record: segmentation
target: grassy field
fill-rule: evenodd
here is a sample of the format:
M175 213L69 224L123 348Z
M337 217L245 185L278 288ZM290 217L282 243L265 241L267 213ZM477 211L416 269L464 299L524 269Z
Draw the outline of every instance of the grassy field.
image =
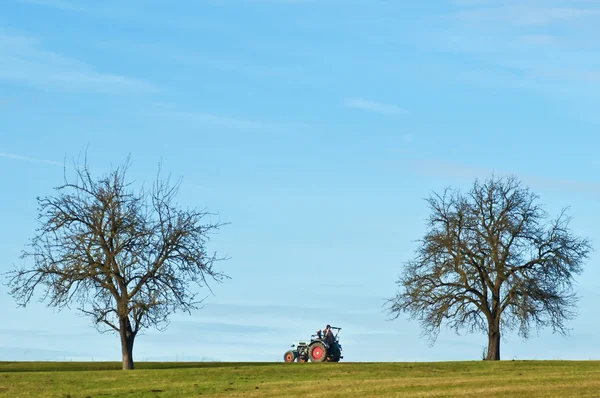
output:
M335 364L233 363L137 363L137 370L126 372L119 369L119 363L44 363L0 362L0 397L172 397L227 396L270 397L283 396L328 397L368 396L389 397L400 396L423 397L445 396L478 397L543 397L554 396L558 397L579 396L600 397L600 361L519 361L491 362L476 361L470 362L412 363L339 363Z

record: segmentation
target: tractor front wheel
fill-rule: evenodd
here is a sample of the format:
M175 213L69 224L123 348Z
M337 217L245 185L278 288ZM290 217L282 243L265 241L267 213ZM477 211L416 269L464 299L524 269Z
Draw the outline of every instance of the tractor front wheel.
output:
M323 343L319 342L314 342L309 348L309 357L312 363L313 362L323 362L326 360L327 354L326 349Z
M288 363L294 362L295 358L294 352L290 350L284 354L284 360L287 364Z

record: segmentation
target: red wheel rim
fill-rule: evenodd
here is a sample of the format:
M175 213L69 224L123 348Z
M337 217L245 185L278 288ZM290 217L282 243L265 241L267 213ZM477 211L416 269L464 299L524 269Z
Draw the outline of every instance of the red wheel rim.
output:
M293 358L292 354L286 354L285 359L286 362L292 362Z
M315 346L312 351L312 355L315 360L320 360L323 355L323 351L320 346Z

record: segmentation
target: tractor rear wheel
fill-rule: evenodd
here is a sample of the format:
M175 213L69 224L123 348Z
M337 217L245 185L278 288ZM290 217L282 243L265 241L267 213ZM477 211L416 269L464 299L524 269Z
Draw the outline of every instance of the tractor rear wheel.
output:
M324 344L321 342L314 342L309 348L309 357L312 363L313 362L324 362L326 359L327 355L327 351Z
M336 345L334 344L331 348L331 355L329 361L334 362L339 362L341 358L341 353L340 348Z
M295 358L294 352L290 350L284 354L284 361L288 363L294 362Z

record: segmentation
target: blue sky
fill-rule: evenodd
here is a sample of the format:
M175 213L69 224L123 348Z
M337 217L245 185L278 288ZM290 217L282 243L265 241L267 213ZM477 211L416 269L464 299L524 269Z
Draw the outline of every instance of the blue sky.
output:
M382 309L384 299L393 295L403 262L411 258L417 240L423 235L427 209L423 198L448 186L463 188L493 173L515 173L539 195L551 215L570 205L573 231L598 243L600 181L598 172L600 76L600 0L521 0L403 1L359 0L227 0L181 1L174 5L162 1L4 0L0 14L0 169L2 224L0 231L1 272L21 263L18 257L36 227L36 196L46 195L63 180L62 160L75 158L86 146L93 171L100 174L132 154L131 179L151 181L161 160L165 171L183 179L179 200L184 205L207 207L229 224L211 242L210 247L232 258L220 266L232 279L213 287L203 309L189 315L177 314L166 332L148 331L136 339L135 360L279 361L290 343L304 339L327 323L343 327L341 337L347 361L479 360L486 336L443 332L433 348L420 335L418 324L403 317L391 323ZM87 319L67 310L59 313L36 302L21 310L1 286L0 360L120 360L118 337L98 334ZM581 297L578 318L570 323L571 336L566 338L544 331L525 342L513 334L506 335L501 354L504 359L600 359L600 349L595 345L600 325L598 255L594 252L576 286Z

